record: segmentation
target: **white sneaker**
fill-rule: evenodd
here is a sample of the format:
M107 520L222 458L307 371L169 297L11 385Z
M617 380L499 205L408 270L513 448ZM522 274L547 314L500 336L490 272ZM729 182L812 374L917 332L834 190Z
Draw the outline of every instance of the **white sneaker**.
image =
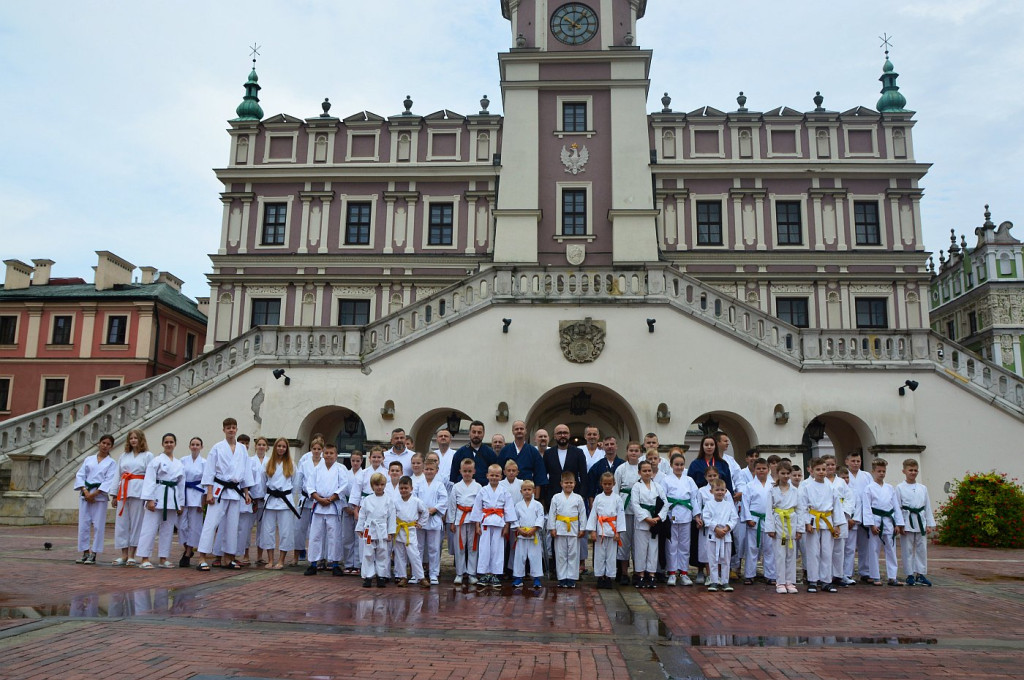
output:
M471 575L468 577L469 581L469 585L475 585L478 583L478 579L475 576Z
M667 577L667 585L670 586L675 586L677 581L676 576L677 575L673 574Z
M463 581L463 576L461 575L456 575L454 579L454 584L457 585L462 585Z
M436 577L431 577L430 580L431 585L438 585L440 580Z
M693 582L686 573L679 576L679 583L683 586L692 586Z

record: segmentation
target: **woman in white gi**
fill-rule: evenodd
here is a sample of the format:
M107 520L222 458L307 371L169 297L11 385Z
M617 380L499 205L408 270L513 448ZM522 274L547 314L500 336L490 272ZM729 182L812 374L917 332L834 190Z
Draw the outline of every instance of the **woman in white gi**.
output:
M176 438L174 434L168 433L163 436L162 443L163 453L151 459L146 469L141 495L145 503L145 509L137 552L138 557L142 559L141 569L153 569L154 565L149 561L155 537L159 536L158 556L160 568L174 568L174 564L168 561L175 528L178 523L178 517L183 511L185 499L184 468L182 463L174 458L174 449L176 445Z
M200 437L193 437L189 443L189 454L181 459L185 476L185 496L184 511L180 517L178 526L179 540L183 547L183 554L179 561L179 567L185 568L190 566L190 559L195 553L201 535L203 522L203 509L205 505L205 488L201 485L206 459L200 455L204 443Z
M122 555L113 562L113 566L136 566L135 554L139 541L144 510L144 503L141 497L143 481L148 463L152 460L153 454L149 451L145 435L141 429L131 429L128 434L123 455L119 461L119 472L120 480L116 498L111 502L117 510L115 522L115 549L122 550Z
M284 568L287 552L295 549L294 540L294 530L299 514L293 502L296 489L295 482L296 469L291 460L288 440L280 436L274 443L273 452L270 456L263 474L266 486L266 498L259 530L258 547L267 551L267 569L280 570ZM274 559L275 541L279 552L277 560Z

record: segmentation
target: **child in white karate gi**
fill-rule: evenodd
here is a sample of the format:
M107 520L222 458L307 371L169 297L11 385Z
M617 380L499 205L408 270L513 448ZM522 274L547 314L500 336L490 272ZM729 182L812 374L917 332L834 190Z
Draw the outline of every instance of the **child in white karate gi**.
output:
M873 482L867 486L862 496L862 522L869 532L867 555L869 577L874 585L881 585L878 556L880 551L884 551L888 586L904 586L897 576L898 566L895 545L896 536L904 534L904 519L897 494L892 485L884 482L888 462L883 459L877 458L872 461L871 470Z
M540 542L540 536L544 530L545 522L545 513L541 502L534 499L535 485L532 480L524 480L520 488L522 499L515 505L516 521L513 525L515 532L513 574L513 588L521 588L526 574L526 562L530 564L530 575L533 579L533 588L542 588L541 577L543 573L543 547Z
M266 497L259 529L258 547L267 551L267 569L282 570L284 566L287 553L295 549L294 536L295 525L300 516L293 502L297 494L295 485L296 469L291 460L288 440L280 436L274 443L273 450L262 474L265 480ZM280 551L275 562L275 547Z
M677 585L689 586L693 584L688 574L692 518L701 511L699 491L694 481L686 473L685 455L679 450L670 456L670 473L662 477L669 509L668 520L672 524L670 537L667 543L667 586Z
M315 503L307 497L306 486L306 480L312 477L314 468L322 462L322 453L325 442L323 438L317 435L312 438L310 445L310 450L299 459L295 481L296 487L301 495L299 507L300 517L296 524L294 537L296 553L293 566L298 564L299 560L304 560L307 556L307 550L308 536Z
M594 497L586 527L594 544L594 571L599 589L613 589L616 572L617 551L621 540L620 534L626 530L626 518L621 496L616 490L615 479L613 472L603 472L599 481L602 492Z
M97 554L102 552L105 532L107 502L116 491L118 478L118 465L109 454L114 444L112 435L104 434L97 443L97 453L86 458L76 475L75 490L80 491L78 545L78 549L84 553L76 562L80 564L95 564Z
M308 553L309 565L303 575L309 576L316 575L318 562L325 560L331 566L333 576L343 576L339 562L341 555L341 508L342 500L348 493L351 474L345 466L337 462L338 452L335 444L326 444L323 451L321 464L314 469L312 478L306 480L306 492L315 504L310 528Z
M927 577L927 536L934 531L936 525L927 488L922 484L917 483L919 464L915 459L907 459L902 462L905 481L897 485L896 492L905 522L904 532L901 537L901 544L907 585L932 586L931 582Z
M752 586L756 573L758 559L762 560L764 577L770 585L775 585L774 547L765 535L771 511L771 494L772 484L769 474L769 466L766 459L757 457L754 467L754 478L744 486L741 502L741 518L747 525L746 558L744 564L744 583Z
M732 530L739 521L734 501L728 497L727 486L723 480L718 479L708 484L711 490L712 499L703 505L701 515L708 542L709 580L708 591L713 592L717 591L732 592L734 588L729 584L732 535Z
M411 582L429 588L429 580L424 578L418 530L427 519L427 509L423 502L413 494L414 482L410 476L402 476L399 480L399 497L392 499L395 505L396 530L394 544L394 576L398 587L404 587L409 583L407 568L411 568Z
M839 538L833 541L831 571L833 575L832 584L838 587L848 587L853 581L845 578L845 553L851 521L854 515L856 504L853 493L846 481L838 473L838 466L836 457L831 453L820 456L826 465L826 481L834 490L839 498L840 504L843 509L846 522L840 529Z
M420 585L439 585L440 554L441 540L444 530L444 518L448 505L448 495L446 483L438 474L438 458L430 454L424 466L424 482L418 487L414 486L414 492L425 505L427 512L427 516L419 533L422 539L420 543L421 549L425 555L426 568L424 581Z
M579 537L583 535L586 517L585 503L582 497L574 493L575 483L575 473L571 471L563 471L560 481L562 493L556 494L551 498L547 522L552 540L559 588L575 588L579 573L578 567Z
M774 548L776 581L776 592L794 594L798 592L796 586L796 542L802 534L797 514L798 502L798 490L790 484L792 465L784 461L779 463L776 469L777 484L771 489L771 515L766 522L769 537Z
M798 514L804 529L803 545L808 584L807 592L837 592L837 588L832 584L832 548L834 540L840 536L840 527L846 523L845 515L838 495L826 479L826 463L818 457L810 460L811 477L800 484L798 498Z
M638 465L640 479L632 488L630 501L634 516L635 531L634 536L634 568L641 577L636 587L652 589L656 587L654 578L658 565L658 540L652 533L656 525L667 519L669 509L663 488L653 480L655 472L652 463L648 460L642 460Z
M368 588L372 586L375 577L377 588L384 588L389 574L388 556L390 551L388 545L394 539L396 531L396 512L394 502L385 492L386 479L383 474L376 472L368 477L372 493L361 501L356 530L364 547L362 551L362 567L363 587Z
M179 567L189 567L191 558L195 553L201 536L203 523L203 509L205 505L205 489L202 485L202 481L206 460L201 454L204 442L198 437L192 437L189 443L189 454L181 459L185 477L185 499L184 510L179 519L178 535L183 548L183 554L179 561Z
M252 502L241 506L240 511L237 548L242 566L247 566L251 565L250 550L254 526L258 524L259 519L262 515L260 509L266 497L265 476L266 456L270 446L269 441L261 436L256 438L254 445L255 454L249 457L253 484L249 491ZM262 550L257 544L257 565L261 566L266 563L262 558ZM258 540L259 527L256 531Z
M514 502L508 488L501 488L502 468L496 464L488 466L487 477L488 484L477 493L469 520L475 524L475 533L479 541L478 568L478 585L500 587L500 577L504 572L505 555L504 550L509 524L516 520Z
M481 487L474 479L475 471L475 461L466 457L461 463L459 469L462 480L452 486L448 498L448 509L447 513L449 528L456 536L455 571L456 569L455 584L460 586L467 577L470 585L476 585L477 579L478 544L475 533L475 529L469 519L474 504Z
M153 458L147 466L141 495L145 503L145 511L136 555L141 559L140 569L153 569L154 565L149 560L155 538L159 537L158 554L160 568L170 568L176 566L168 560L175 529L178 524L178 517L183 511L185 499L184 476L184 468L182 462L175 459L173 454L176 443L175 435L168 433L163 436L162 443L163 453Z
M113 562L113 566L135 566L137 562L135 555L139 540L144 512L144 502L141 496L142 484L147 466L154 456L149 450L145 435L141 430L131 429L128 434L123 454L119 460L119 470L120 480L117 495L112 504L117 510L115 521L114 541L115 549L121 549L122 556Z
M627 446L626 453L626 462L615 469L614 473L615 483L622 500L626 518L625 532L621 532L622 545L618 548L617 555L619 571L618 576L618 584L623 585L629 585L630 581L629 572L629 563L633 556L632 548L635 529L635 522L631 502L631 495L633 486L639 479L638 465L642 450L640 442L630 441ZM634 580L639 582L639 575L634 562Z

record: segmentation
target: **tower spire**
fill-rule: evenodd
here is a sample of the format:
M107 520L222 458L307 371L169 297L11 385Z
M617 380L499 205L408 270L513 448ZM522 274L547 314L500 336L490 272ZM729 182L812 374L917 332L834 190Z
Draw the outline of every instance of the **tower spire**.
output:
M879 37L882 42L880 46L884 47L885 61L883 65L883 74L879 79L882 83L881 96L876 105L877 111L885 113L899 113L906 112L906 98L899 92L899 88L896 82L899 74L894 71L894 67L889 58L889 50L892 37L885 33Z
M236 109L237 121L258 121L262 119L263 115L263 111L259 104L259 100L258 93L261 87L258 83L258 76L256 70L256 58L259 54L260 45L255 43L251 47L252 65L252 69L244 86L245 90L245 94L242 101Z

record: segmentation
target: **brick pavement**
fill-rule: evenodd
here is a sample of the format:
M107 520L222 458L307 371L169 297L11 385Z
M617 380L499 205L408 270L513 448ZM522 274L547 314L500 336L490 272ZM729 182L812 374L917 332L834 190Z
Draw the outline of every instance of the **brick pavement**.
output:
M711 594L695 588L595 591L590 581L575 592L546 588L538 593L478 592L444 583L427 591L415 588L362 589L357 578L303 577L300 571L143 570L74 564L74 527L0 528L0 678L95 677L96 672L152 678L186 678L203 675L272 678L353 678L374 675L415 680L469 678L709 678L840 678L1019 677L1024 657L1019 612L1024 601L1024 551L931 549L935 589L859 587L833 594L779 596L764 586L738 587L734 594Z

